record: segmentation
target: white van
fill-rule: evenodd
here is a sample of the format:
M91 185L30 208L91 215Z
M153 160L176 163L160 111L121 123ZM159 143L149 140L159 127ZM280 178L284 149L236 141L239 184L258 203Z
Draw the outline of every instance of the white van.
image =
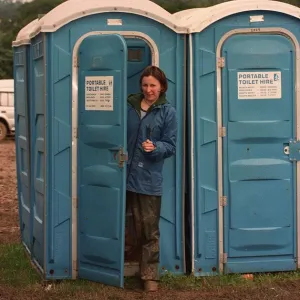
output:
M7 135L14 134L15 130L14 109L14 81L15 80L11 79L0 80L0 141L4 140L5 139Z

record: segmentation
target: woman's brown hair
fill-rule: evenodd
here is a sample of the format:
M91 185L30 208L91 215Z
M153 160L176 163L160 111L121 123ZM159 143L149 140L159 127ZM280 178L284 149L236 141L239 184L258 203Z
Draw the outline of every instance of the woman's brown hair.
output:
M160 82L161 86L161 93L165 93L166 92L168 88L168 84L166 76L164 72L159 68L155 66L149 66L145 68L141 75L140 80L140 86L142 86L142 81L143 77L153 76L154 78Z

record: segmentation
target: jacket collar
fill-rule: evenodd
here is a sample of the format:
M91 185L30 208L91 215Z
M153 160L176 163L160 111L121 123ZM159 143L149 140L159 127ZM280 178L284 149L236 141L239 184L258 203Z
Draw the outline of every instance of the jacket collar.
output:
M132 106L138 111L142 110L141 109L141 102L144 97L145 96L141 93L137 93L139 94L130 94L128 97L128 103ZM162 93L156 102L150 106L147 112L149 112L155 108L157 108L167 103L166 94L164 93Z

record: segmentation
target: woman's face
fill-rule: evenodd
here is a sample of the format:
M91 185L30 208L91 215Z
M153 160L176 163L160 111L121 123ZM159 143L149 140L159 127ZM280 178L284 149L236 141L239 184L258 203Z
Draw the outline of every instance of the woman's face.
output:
M159 98L160 94L162 88L160 83L155 77L151 76L146 76L142 78L142 91L144 95L146 101L150 102L154 102Z

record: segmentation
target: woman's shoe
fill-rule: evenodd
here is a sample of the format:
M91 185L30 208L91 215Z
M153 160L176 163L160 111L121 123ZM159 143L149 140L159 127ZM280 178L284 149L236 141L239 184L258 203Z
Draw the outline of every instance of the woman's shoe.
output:
M144 282L144 290L147 292L154 292L158 291L158 282L156 281L151 280L147 280L145 281Z

